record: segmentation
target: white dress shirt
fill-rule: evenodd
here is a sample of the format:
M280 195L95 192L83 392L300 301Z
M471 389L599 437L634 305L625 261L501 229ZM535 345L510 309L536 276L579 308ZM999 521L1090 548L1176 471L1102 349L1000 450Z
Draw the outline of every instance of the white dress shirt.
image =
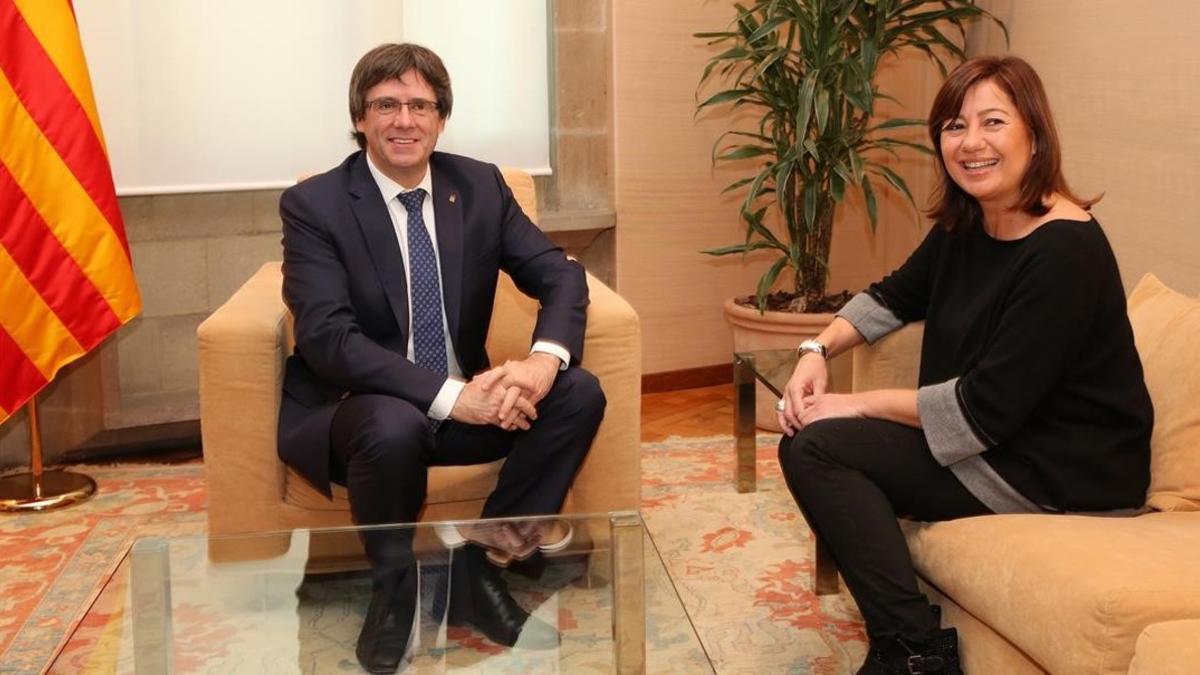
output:
M431 418L441 420L448 418L452 409L466 383L458 362L449 331L445 309L445 286L442 276L436 231L431 174L427 169L423 178L415 188L408 189L395 182L378 170L368 155L367 165L378 186L389 213L399 243L409 297L407 306L412 307L410 270L407 234L407 210L397 198L399 194L417 189L424 189L427 195L422 204L422 217L433 246L443 298L442 324L448 363L448 378L432 402L426 414ZM561 361L560 370L565 369L570 360L570 353L562 346L550 341L539 340L531 347L531 352L546 352L556 357ZM412 320L410 311L407 335L406 358L413 360L413 350Z

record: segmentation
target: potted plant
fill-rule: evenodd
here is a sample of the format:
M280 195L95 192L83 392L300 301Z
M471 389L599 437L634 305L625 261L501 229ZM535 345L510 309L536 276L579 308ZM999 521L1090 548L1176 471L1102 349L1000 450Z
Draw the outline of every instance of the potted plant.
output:
M694 35L723 50L708 61L700 80L701 89L718 79L726 87L699 102L696 113L712 108L750 109L758 114L756 129L726 131L714 142L713 163L756 160L754 171L725 187L726 192L744 191L740 212L746 235L741 243L703 251L715 256L774 250L776 258L760 277L755 294L725 303L737 351L794 345L820 331L851 295L845 292L830 296L826 293L832 232L837 206L850 191L861 191L872 230L878 225L876 190L887 186L900 192L917 209L904 178L879 160L902 151L934 152L920 141L895 135L901 128L924 126L926 120L913 118L877 119L873 113L877 99L892 99L875 85L876 70L883 57L910 49L926 53L945 77L948 59L963 61L966 22L984 15L1003 25L971 0L760 0L734 5L736 14L728 30ZM769 406L760 406L760 426L773 426L775 420ZM834 364L835 387L846 372L846 364ZM785 279L786 290L773 291ZM946 36L952 30L960 42Z

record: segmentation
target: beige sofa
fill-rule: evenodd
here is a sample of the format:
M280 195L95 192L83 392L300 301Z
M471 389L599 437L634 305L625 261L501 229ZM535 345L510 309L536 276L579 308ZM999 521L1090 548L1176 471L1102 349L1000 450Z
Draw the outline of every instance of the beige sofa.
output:
M294 346L290 316L282 300L280 263L265 263L233 296L198 327L202 442L209 495L208 524L210 536L351 525L346 490L335 485L332 502L278 460L276 449L276 430L284 362ZM590 305L582 366L597 375L608 401L604 421L567 500L566 511L588 513L637 508L640 500L640 398L641 352L639 319L628 303L589 274ZM431 468L423 521L476 517L494 486L502 461L476 466ZM493 364L528 353L538 303L518 292L508 277L502 273L487 348ZM352 536L326 540L325 550L310 551L310 559L328 561L327 567L338 567L360 555ZM536 203L532 179L524 172L505 170L504 175L523 209L536 221ZM286 551L287 537L280 537L276 546L266 542L251 555L268 556ZM224 549L237 557L249 555L244 545ZM211 545L217 558L221 546Z
M1200 356L1194 346L1200 331L1200 301L1175 293L1147 274L1129 298L1129 312L1156 415L1152 446L1152 476L1147 502L1150 511L1136 517L1114 518L1074 515L996 515L938 523L905 523L909 546L919 574L932 601L943 606L943 622L959 629L965 670L969 675L1041 673L1069 674L1164 673L1200 673L1200 487ZM915 385L922 327L914 324L854 354L854 390Z

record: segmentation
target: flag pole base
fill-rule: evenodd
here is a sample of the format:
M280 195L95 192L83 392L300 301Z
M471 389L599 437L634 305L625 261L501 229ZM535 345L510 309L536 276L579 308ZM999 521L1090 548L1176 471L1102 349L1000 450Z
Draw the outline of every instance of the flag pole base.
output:
M29 472L14 474L0 478L0 512L14 513L49 510L67 506L84 501L92 496L96 491L96 483L92 478L84 474L55 470L43 472L40 481L35 483L33 474Z

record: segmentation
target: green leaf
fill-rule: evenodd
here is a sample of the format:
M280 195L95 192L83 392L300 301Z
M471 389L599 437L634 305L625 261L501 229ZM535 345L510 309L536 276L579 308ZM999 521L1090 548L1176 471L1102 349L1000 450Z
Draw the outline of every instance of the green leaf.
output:
M726 186L721 192L721 194L727 193L738 189L750 183L754 180L754 177L745 177L747 178L740 179Z
M780 256L762 276L759 280L756 295L760 310L765 308L766 298L781 272L789 262L788 256Z
M783 192L780 194L786 194L788 181L792 175L795 164L794 158L782 161L776 165L773 176L775 183ZM786 202L782 205L786 208ZM782 203L787 200L781 200Z
M745 244L739 244L703 250L699 252L707 255L716 256L722 256L741 253L743 254L752 252L758 250L778 247L766 241L755 241Z
M908 201L915 211L918 209L914 198L908 187L904 178L887 166L873 162L870 162L877 174L881 175L895 188L905 195Z
M698 105L697 109L741 99L756 93L756 89L744 88L742 89L735 89L727 90L717 93Z
M863 161L861 156L855 150L851 149L848 154L849 164L851 174L854 180L851 182L858 182L862 180L863 176Z
M844 163L839 161L834 164L833 169L835 174L843 179L844 183L848 185L855 185L858 181L855 180L853 175L848 166Z
M872 139L864 145L864 148L872 148L876 147L885 148L891 146L904 147L927 155L934 156L934 150L924 144L909 142L889 137L885 138Z
M862 178L861 185L864 195L870 223L873 233L877 228L877 209L876 198L869 179L865 174Z
M892 118L867 129L868 133L880 130L902 127L926 126L928 120L916 118Z
M849 102L856 108L865 112L869 111L871 104L868 99L861 96L859 92L848 89L843 92L843 93Z
M816 218L817 202L819 197L816 185L811 181L805 183L804 190L804 219L807 230L812 231L816 225Z
M750 158L770 154L770 150L756 146L744 145L742 146L736 146L722 154L718 155L717 159L721 161L730 161Z
M839 174L835 173L830 178L830 187L832 196L836 202L841 202L844 196L845 188L845 181Z
M746 42L753 43L762 39L774 31L779 26L789 19L788 17L780 16L769 20L765 22L760 26L750 35L746 38Z
M816 72L810 72L804 81L800 89L796 118L796 134L798 138L803 138L807 135L807 130L812 111L814 94L814 90L816 85Z
M816 94L815 106L818 134L824 134L829 114L829 93L827 89L822 89Z

